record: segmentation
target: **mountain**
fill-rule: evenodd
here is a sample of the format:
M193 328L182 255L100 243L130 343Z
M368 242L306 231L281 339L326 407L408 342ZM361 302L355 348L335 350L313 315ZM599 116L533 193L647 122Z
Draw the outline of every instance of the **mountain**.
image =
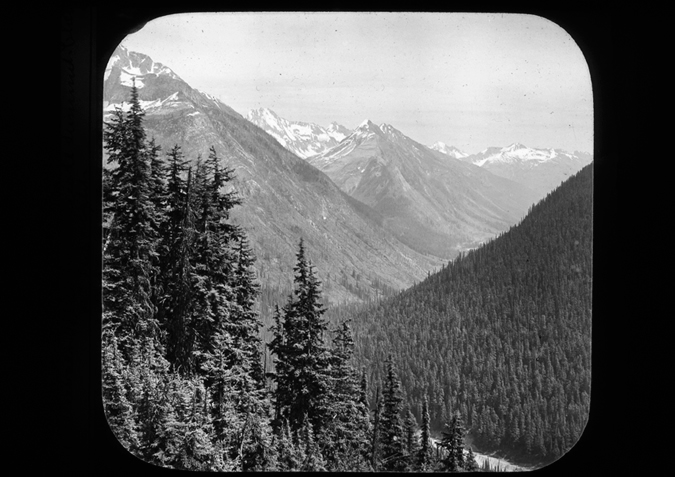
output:
M385 290L406 288L426 276L429 271L441 266L441 259L420 254L398 240L383 226L384 218L376 211L340 190L325 174L281 146L278 141L216 98L192 88L169 68L154 62L146 55L127 51L122 45L114 52L106 71L104 87L104 121L115 107L127 107L132 81L137 85L140 103L146 111L144 123L149 138L153 137L166 153L176 144L181 146L186 158L193 161L214 146L224 166L234 169L236 178L233 185L243 200L242 205L234 208L230 217L245 229L257 258L256 267L261 283L285 290L291 286L299 238L304 237L308 257L316 267L319 277L323 283L323 296L330 302L348 302L381 294Z
M354 324L357 363L362 366L382 362L391 355L398 369L407 403L419 419L422 401L428 397L433 432L440 432L454 411L460 410L475 452L491 452L530 465L552 462L568 451L581 436L588 421L591 390L591 338L593 286L593 164L588 164L535 205L517 225L477 249L469 251L423 281L391 298L359 307L345 307L339 319L351 319ZM369 382L377 382L384 372L382 365L369 378Z
M325 128L312 123L290 121L280 117L270 109L262 108L248 111L246 119L260 127L276 139L281 145L301 158L306 158L324 152L337 144L352 132L348 129L334 122Z
M330 150L307 159L309 163L323 171L345 192L371 207L384 217L384 225L401 241L421 252L451 258L460 251L474 247L517 222L534 202L534 193L518 184L495 175L481 168L450 157L414 141L389 124L377 125L366 119L351 134Z
M576 151L572 153L559 149L544 149L530 148L518 142L505 147L490 147L478 153L461 157L462 160L486 169L496 175L512 180L529 188L537 193L537 200L542 198L565 180L592 161L592 156L587 153ZM440 149L435 149L441 152L448 153ZM457 155L449 154L453 157Z
M456 159L462 159L470 155L466 153L453 146L449 146L444 143L439 141L429 147L429 148L450 156Z

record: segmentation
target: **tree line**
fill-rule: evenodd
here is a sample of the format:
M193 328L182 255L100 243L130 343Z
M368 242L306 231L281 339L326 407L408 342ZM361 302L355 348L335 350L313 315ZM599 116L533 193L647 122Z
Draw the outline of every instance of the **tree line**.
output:
M227 188L234 176L211 146L206 159L186 160L178 144L163 155L161 148L146 135L136 86L132 86L129 110L117 109L105 125L104 140L108 166L103 177L103 228L102 403L109 426L123 447L146 462L169 468L209 471L261 471L476 470L475 461L464 448L465 429L458 410L448 422L448 436L436 450L432 445L428 412L422 416L421 426L406 406L393 358L386 359L387 374L378 384L373 404L369 403L368 372L355 366L352 326L348 319L329 324L321 300L321 286L301 238L297 250L292 292L283 305L274 307L272 327L265 334L272 339L263 342L263 326L256 304L262 290L253 270L255 259L244 231L230 221L229 212L242 200Z

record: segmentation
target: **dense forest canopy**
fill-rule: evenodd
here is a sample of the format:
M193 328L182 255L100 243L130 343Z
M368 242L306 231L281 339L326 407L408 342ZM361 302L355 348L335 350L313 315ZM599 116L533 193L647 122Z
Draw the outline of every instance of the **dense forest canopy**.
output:
M422 282L390 299L364 307L353 306L331 311L335 319L353 319L357 362L371 370L373 380L385 372L378 366L391 353L398 365L408 404L420 422L424 397L428 395L432 429L439 433L456 409L462 412L473 443L483 450L498 449L512 455L545 462L557 458L572 447L583 431L589 413L591 370L592 247L593 231L592 214L593 164L589 164L534 206L519 224L479 248L462 255Z

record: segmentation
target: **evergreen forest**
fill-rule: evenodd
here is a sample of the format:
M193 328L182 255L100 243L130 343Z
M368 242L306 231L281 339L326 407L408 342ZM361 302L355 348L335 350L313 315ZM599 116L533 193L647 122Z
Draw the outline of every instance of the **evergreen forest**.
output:
M401 375L406 402L419 422L424 400L427 396L432 430L437 435L457 410L464 416L470 442L483 452L499 451L503 455L528 463L545 464L557 459L570 449L581 436L589 415L591 375L592 240L592 197L593 167L591 163L537 203L520 223L491 241L460 256L422 282L392 298L364 306L345 306L331 311L332 319L351 319L354 326L357 363L370 371L369 378L376 380L387 371L381 365L385 356L392 355Z
M103 179L103 249L101 356L103 409L111 430L124 448L145 462L166 468L202 471L480 471L472 452L498 450L547 462L560 456L578 440L587 419L590 397L590 360L592 248L592 165L585 168L535 206L520 224L479 248L462 255L416 286L375 302L328 309L322 301L320 283L303 239L298 240L292 290L284 296L257 281L254 256L245 231L230 220L230 211L242 202L229 185L235 176L212 146L203 157L186 158L178 145L166 151L145 135L144 114L134 85L127 110L117 109L103 131L107 163Z
M376 384L375 401L369 402L370 387L366 371L355 368L353 326L348 319L329 323L321 297L321 286L302 239L298 242L292 292L273 308L273 321L263 342L263 325L257 303L262 292L254 270L255 260L244 231L230 220L229 214L242 200L227 187L234 177L212 147L205 156L188 160L178 145L165 152L145 133L143 110L134 85L127 112L118 108L104 128L104 147L108 157L103 179L103 304L101 350L103 410L111 430L124 448L145 462L166 468L202 471L288 471L473 470L478 469L465 443L466 430L458 412L447 423L448 438L433 450L428 412L422 416L421 428L405 403L403 390L393 357L385 358L386 376Z

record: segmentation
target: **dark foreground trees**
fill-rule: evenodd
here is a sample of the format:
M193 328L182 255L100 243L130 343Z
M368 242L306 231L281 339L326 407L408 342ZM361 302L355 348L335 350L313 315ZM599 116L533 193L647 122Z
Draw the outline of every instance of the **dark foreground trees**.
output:
M214 147L209 152L208 161L190 164L177 144L163 158L157 145L146 138L137 89L133 87L128 111L117 110L103 132L109 165L104 176L103 311L102 347L103 403L110 427L127 450L150 462L168 467L201 470L263 470L275 466L270 450L272 437L269 421L270 412L260 354L260 320L253 307L258 291L252 267L254 261L243 231L229 222L229 212L240 200L225 189L234 172L222 166Z
M230 222L229 213L241 200L226 190L234 172L223 166L214 147L210 149L206 160L187 160L178 144L165 153L146 136L136 88L132 88L130 108L116 111L103 133L109 162L104 177L102 367L102 405L112 431L127 450L147 462L169 468L204 471L366 471L376 469L414 470L419 457L416 421L410 412L402 415L400 385L392 361L389 365L390 373L384 383L379 415L369 408L366 373L353 368L354 341L348 320L329 326L321 299L320 285L301 239L296 257L295 289L285 305L277 309L269 347L274 367L264 372L260 321L256 305L259 289L253 268L256 261L243 230Z

